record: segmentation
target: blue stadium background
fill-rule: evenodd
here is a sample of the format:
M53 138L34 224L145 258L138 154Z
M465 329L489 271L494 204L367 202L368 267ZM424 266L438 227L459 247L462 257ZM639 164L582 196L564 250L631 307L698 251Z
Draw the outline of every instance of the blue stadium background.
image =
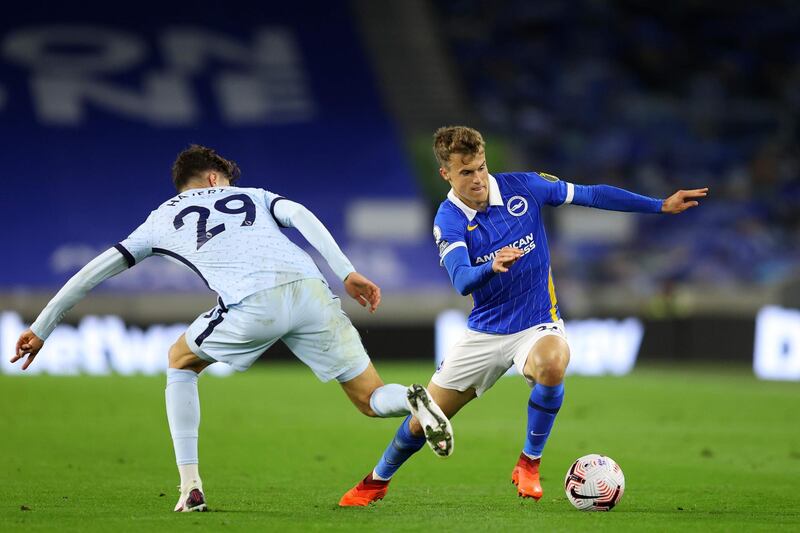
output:
M543 170L579 183L609 183L662 198L678 188L711 186L711 195L701 208L680 217L600 216L578 208L548 212L556 284L566 317L637 316L648 320L643 353L669 357L752 357L754 314L766 304L800 307L800 125L800 9L788 1L767 7L678 1L658 7L636 2L543 2L467 0L378 3L363 0L271 4L254 11L236 2L102 8L90 4L50 6L44 15L10 6L0 21L0 165L5 177L0 198L6 244L0 276L0 307L32 320L54 290L97 253L127 235L156 206L173 193L168 171L176 154L190 143L207 144L241 164L244 184L267 188L308 205L328 226L356 265L386 289L385 312L369 318L350 309L366 340L390 353L402 338L403 353L429 356L434 316L446 308L468 309L469 301L456 296L438 263L430 232L433 211L448 187L438 178L429 146L432 130L446 123L467 123L482 130L489 141L490 170ZM192 274L153 258L148 263L107 283L67 318L73 323L88 313L115 313L134 323L189 320L212 300Z
M186 8L162 6L156 11L138 10L125 16L123 24L112 23L93 9L55 8L43 20L11 15L4 17L5 55L2 65L4 103L0 131L5 145L0 161L9 178L3 197L3 210L13 249L25 249L30 260L4 264L2 286L56 288L93 252L124 238L150 211L174 193L168 172L176 154L190 143L205 144L238 161L244 172L242 184L266 188L306 203L346 245L358 245L345 234L345 217L349 203L363 198L416 199L419 194L395 130L383 108L378 90L346 5L334 3L311 24L303 4L266 10L254 18L244 10L234 13L213 3ZM116 282L119 288L148 291L165 289L150 276L140 281ZM408 270L415 285L430 279L430 261L420 261L421 267ZM416 255L422 251L410 241L394 245L397 254ZM171 280L171 290L197 287L190 275ZM161 92L149 85L157 76L172 86ZM382 279L388 285L405 274ZM197 57L195 65L179 58Z

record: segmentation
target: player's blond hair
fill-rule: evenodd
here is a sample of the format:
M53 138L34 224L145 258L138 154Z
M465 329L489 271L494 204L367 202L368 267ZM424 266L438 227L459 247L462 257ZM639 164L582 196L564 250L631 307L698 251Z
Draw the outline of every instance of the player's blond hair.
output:
M485 143L481 133L472 128L464 126L448 126L437 129L434 135L434 142L433 147L434 153L440 165L444 168L448 168L450 155L454 153L461 154L465 156L474 156L484 151Z

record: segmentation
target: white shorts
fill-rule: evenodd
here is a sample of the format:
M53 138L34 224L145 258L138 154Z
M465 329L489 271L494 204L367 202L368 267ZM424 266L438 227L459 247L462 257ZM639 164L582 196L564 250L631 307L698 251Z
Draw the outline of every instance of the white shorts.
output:
M543 323L513 334L492 334L468 330L462 338L450 350L432 378L433 383L441 387L462 392L473 386L479 397L492 386L513 364L524 377L524 368L530 350L537 341L548 335L555 335L567 340L563 319L557 322ZM526 378L530 386L535 384Z
M240 371L247 370L275 341L282 340L299 359L309 366L316 376L323 382L336 378L339 382L346 382L360 375L369 365L370 360L364 348L359 334L341 308L340 299L331 293L327 285L320 279L303 279L261 291L247 297L241 302L226 308L217 306L195 320L187 329L186 338L189 348L200 358L210 362L225 362Z

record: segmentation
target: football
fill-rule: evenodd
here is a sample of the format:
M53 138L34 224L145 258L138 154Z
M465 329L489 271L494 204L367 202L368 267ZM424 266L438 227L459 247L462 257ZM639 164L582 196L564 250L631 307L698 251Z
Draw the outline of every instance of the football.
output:
M565 478L565 490L567 498L575 508L584 511L608 511L618 504L623 495L625 486L625 479L621 468L613 459L596 454L590 454L579 458L570 466Z

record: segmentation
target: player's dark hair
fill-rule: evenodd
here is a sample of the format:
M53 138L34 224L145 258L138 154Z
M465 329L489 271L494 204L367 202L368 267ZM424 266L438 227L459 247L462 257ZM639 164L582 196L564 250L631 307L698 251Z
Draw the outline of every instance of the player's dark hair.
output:
M483 151L485 147L485 143L481 133L472 128L464 126L447 126L438 129L434 134L434 142L433 151L441 167L448 168L450 155L454 153L461 154L465 156L473 156Z
M234 161L228 160L217 154L215 150L200 145L192 144L178 155L172 167L172 176L174 185L178 191L183 190L189 181L200 176L203 172L216 171L226 176L232 186L240 178L240 169Z

